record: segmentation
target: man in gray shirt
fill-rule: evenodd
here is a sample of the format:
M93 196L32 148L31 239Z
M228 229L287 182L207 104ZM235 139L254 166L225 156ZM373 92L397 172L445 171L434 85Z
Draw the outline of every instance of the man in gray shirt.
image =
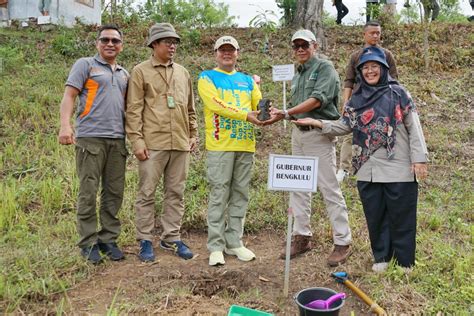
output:
M126 157L124 121L125 97L129 73L116 62L116 58L123 48L122 33L115 25L105 25L100 28L96 42L97 54L93 57L81 58L74 64L69 74L60 108L60 120L59 143L63 145L75 144L77 173L80 180L77 207L77 227L80 238L78 245L81 249L81 255L92 263L96 264L102 261L101 252L105 254L112 260L120 260L125 257L116 244L121 225L117 215L122 203L124 186ZM100 184L100 230L97 232L96 197ZM76 132L72 127L70 121L73 114L76 97L80 97L76 117Z

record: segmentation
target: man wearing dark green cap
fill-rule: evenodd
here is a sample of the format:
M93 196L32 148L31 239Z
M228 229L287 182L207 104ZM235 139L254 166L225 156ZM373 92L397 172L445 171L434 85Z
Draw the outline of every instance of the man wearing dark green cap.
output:
M155 194L157 186L163 175L164 194L161 221L162 232L160 247L174 252L183 259L191 259L193 255L189 248L181 241L180 234L181 219L184 214L184 190L189 164L189 155L197 146L197 125L191 77L186 69L172 61L181 38L170 23L157 23L150 28L147 46L153 49L153 55L147 60L138 65L132 70L127 98L126 131L132 145L134 154L139 161L139 186L135 205L136 215L137 238L140 242L139 258L143 261L153 261L155 257L152 242L152 232L155 226Z

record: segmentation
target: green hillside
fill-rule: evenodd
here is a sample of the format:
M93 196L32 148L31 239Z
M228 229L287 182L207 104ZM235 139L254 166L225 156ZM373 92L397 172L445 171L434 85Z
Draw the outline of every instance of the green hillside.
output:
M95 29L83 26L73 29L58 28L50 31L0 29L0 313L62 313L62 298L67 297L67 291L99 272L102 267L93 267L83 262L76 247L75 204L78 185L75 169L74 147L58 145L59 105L69 69L77 58L94 54ZM383 46L391 50L398 61L401 82L409 89L418 107L430 155L429 178L420 185L418 228L417 266L409 277L396 267L391 267L385 275L375 275L370 271L358 271L357 279L365 284L369 295L389 307L392 314L438 313L466 315L474 311L474 280L472 244L474 240L474 197L473 193L474 155L474 66L474 26L470 24L439 24L429 26L427 56L424 49L422 25L391 26L384 29ZM282 84L271 82L271 65L292 63L289 41L293 30L282 29L273 34L271 40L273 47L269 54L262 54L263 32L256 29L215 29L196 32L177 31L184 35L175 60L186 67L196 81L199 73L214 66L212 47L218 37L225 34L234 35L243 47L239 68L250 74L259 74L263 80L262 90L265 96L275 100L278 107L282 104ZM258 130L258 146L252 182L250 208L246 222L247 233L255 234L264 230L278 232L283 238L286 225L285 207L287 199L286 194L266 191L268 153L290 154L289 129L284 130L281 123ZM197 97L197 107L200 123L200 150L193 156L186 189L186 212L183 222L183 230L205 232L207 203L202 105ZM341 26L327 29L328 47L324 53L332 60L342 77L350 53L362 44L362 27ZM138 180L136 159L131 155L128 160L125 197L120 216L123 223L123 231L119 243L125 247L135 245L134 214L133 206ZM370 254L365 221L353 178L342 186L349 209L355 249ZM124 29L126 45L118 60L128 69L148 58L151 52L145 45L148 25L131 25ZM313 224L316 232L330 230L321 198L316 194L313 204ZM161 193L157 193L157 215L160 211ZM123 313L133 311L126 306L116 310ZM330 236L320 236L321 240L330 243ZM430 67L424 70L427 59Z

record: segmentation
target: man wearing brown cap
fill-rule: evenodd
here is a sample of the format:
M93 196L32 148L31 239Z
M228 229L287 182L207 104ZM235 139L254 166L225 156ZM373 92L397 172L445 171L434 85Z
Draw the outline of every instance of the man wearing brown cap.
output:
M164 193L161 221L162 231L160 247L174 252L183 259L191 259L193 255L188 246L181 241L180 234L181 219L184 213L184 190L189 164L189 155L197 146L197 125L191 77L187 70L173 61L180 38L170 23L157 23L150 28L147 45L154 51L150 59L139 64L132 70L127 99L126 131L132 145L134 154L139 161L139 186L135 205L136 215L137 238L140 242L139 258L143 261L153 261L155 257L152 242L152 234L155 224L155 190L162 176Z
M235 70L240 47L236 39L230 36L222 36L216 41L214 48L217 65L216 69L203 71L198 78L198 91L204 105L204 112L206 128L207 174L210 190L208 206L208 238L207 247L210 252L209 265L214 266L225 264L223 252L229 255L233 255L242 261L250 261L255 258L255 254L244 246L242 239L245 217L248 206L248 194L255 149L255 137L253 124L261 124L257 117L257 106L262 96L258 86L251 77Z

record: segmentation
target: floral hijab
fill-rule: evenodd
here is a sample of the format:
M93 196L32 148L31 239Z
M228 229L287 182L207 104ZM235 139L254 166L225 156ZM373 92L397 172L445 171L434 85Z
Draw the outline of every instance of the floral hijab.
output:
M381 75L379 81L376 85L370 85L366 82L361 73L361 64L358 69L361 80L360 86L354 93L344 107L343 118L344 123L352 128L353 132L352 161L353 166L356 173L372 154L382 146L386 148L388 160L393 159L395 154L394 150L396 139L396 131L398 126L403 123L403 118L411 111L415 111L415 106L410 95L397 81L390 77L388 70L385 66L381 64Z

